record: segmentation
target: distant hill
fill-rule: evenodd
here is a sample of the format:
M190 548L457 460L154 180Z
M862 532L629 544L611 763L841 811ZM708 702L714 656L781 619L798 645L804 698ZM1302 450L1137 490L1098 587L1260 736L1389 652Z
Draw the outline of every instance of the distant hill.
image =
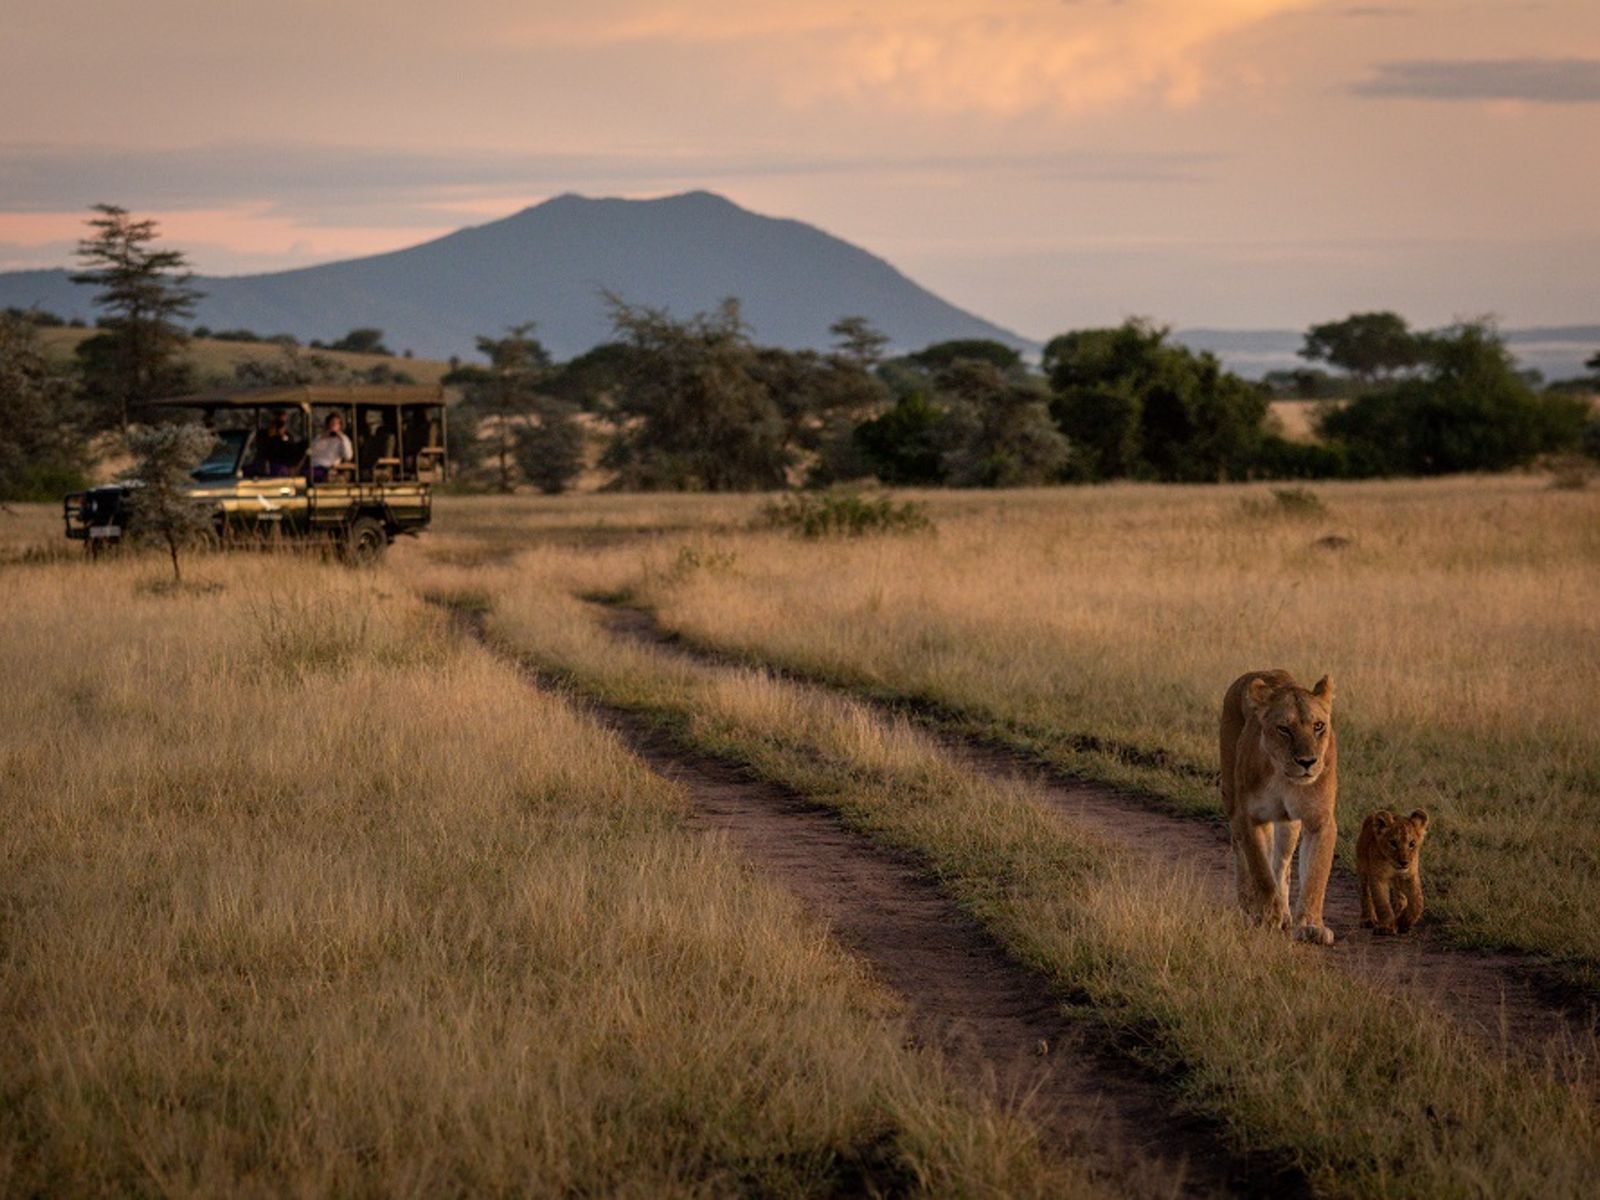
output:
M1242 330L1190 329L1174 332L1173 339L1196 350L1210 350L1228 367L1250 378L1258 378L1270 371L1309 366L1297 353L1305 341L1302 330ZM1502 335L1521 367L1538 370L1551 382L1591 374L1583 364L1600 350L1600 324L1503 329Z
M631 302L664 307L679 317L710 309L727 296L737 296L759 342L794 348L824 348L831 342L827 327L843 315L865 314L904 351L952 338L994 338L1019 349L1037 350L1028 340L953 306L915 283L882 259L805 223L761 216L708 192L696 192L655 200L592 199L565 194L509 217L396 252L284 272L196 280L206 294L194 317L197 324L332 341L358 325L383 328L387 345L433 359L472 352L475 338L527 320L537 321L536 335L560 359L573 356L612 336L600 292L610 290ZM69 283L66 270L0 273L0 307L36 305L68 317L91 318L90 289Z

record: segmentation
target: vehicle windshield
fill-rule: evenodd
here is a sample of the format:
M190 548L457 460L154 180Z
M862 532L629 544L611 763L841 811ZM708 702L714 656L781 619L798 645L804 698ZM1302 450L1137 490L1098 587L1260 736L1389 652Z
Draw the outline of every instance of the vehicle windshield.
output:
M246 429L218 431L217 441L207 458L190 473L196 481L231 479L237 475L239 463L250 434Z

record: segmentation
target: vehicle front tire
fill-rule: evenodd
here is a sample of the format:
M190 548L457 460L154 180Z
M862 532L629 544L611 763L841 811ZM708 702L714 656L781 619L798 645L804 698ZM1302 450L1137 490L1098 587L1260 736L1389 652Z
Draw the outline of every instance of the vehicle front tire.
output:
M340 555L345 562L354 566L376 565L389 544L388 532L383 522L374 517L364 516L358 518L350 524L339 547Z

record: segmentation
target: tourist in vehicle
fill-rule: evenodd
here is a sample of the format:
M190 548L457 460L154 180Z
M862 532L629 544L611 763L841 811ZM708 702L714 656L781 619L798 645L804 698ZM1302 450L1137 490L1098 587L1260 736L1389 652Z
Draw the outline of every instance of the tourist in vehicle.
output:
M342 416L336 412L329 415L325 423L325 433L310 443L307 453L312 482L322 482L327 480L330 469L341 463L352 461L354 451L351 441L342 431Z
M257 433L256 458L254 473L257 477L284 477L292 474L300 456L298 445L290 435L288 427L288 414L282 410L272 414L268 426Z

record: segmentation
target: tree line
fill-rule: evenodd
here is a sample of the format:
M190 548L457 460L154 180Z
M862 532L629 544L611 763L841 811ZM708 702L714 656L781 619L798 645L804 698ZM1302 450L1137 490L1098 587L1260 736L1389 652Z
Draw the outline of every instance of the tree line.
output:
M1141 319L1053 337L1035 365L1010 346L984 339L954 340L891 356L889 339L862 316L840 317L826 352L758 345L735 300L685 318L607 294L613 338L568 362L555 362L528 322L478 339L479 364L453 363L452 444L466 485L508 492L523 484L558 493L576 480L596 439L604 444L598 461L616 489L763 490L874 479L890 485L1000 487L1125 479L1184 482L1418 474L1513 468L1545 455L1600 447L1588 395L1538 387L1515 363L1491 324L1477 321L1431 332L1414 331L1395 313L1357 314L1308 329L1301 353L1327 399L1316 416L1318 442L1294 443L1275 431L1268 412L1283 379L1251 382L1225 369L1216 357L1173 342L1167 329ZM102 204L79 248L82 282L106 314L65 365L40 350L39 329L60 320L39 314L0 313L0 498L53 497L79 481L98 438L125 436L149 400L193 390L198 382L184 352L197 293L181 253L156 246L156 225ZM388 362L358 374L321 351L344 348L389 355L381 329L360 327L328 346L278 339L277 357L238 364L236 386L410 381ZM221 331L230 340L257 340L249 330Z
M617 489L758 490L874 479L890 485L1000 487L1122 479L1195 482L1274 478L1347 478L1502 470L1580 448L1600 454L1600 431L1587 390L1537 389L1485 321L1416 333L1394 314L1360 314L1308 330L1301 355L1339 371L1341 396L1318 408L1315 443L1291 442L1273 427L1272 388L1226 371L1215 356L1174 343L1167 329L1142 320L1062 334L1048 342L1036 367L1013 348L990 340L949 340L903 356L887 355L888 339L860 316L838 320L828 352L763 347L754 341L735 301L686 319L610 296L615 339L563 364L554 363L527 324L478 342L489 365L462 367L446 378L465 389L456 422L468 430L466 462L481 486L510 491L521 481L559 492L583 469L585 436L604 438L603 466Z

